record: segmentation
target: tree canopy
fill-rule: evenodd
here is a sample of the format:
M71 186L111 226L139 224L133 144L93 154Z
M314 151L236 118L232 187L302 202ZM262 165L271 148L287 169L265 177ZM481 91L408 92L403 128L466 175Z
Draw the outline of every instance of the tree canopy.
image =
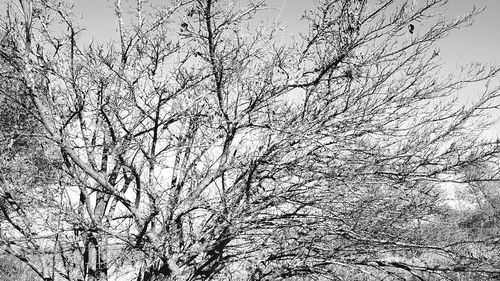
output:
M437 280L463 278L486 280L500 277L496 219L479 237L471 232L466 219L458 219L445 200L446 187L456 185L476 187L478 183L496 180L496 173L470 173L493 165L500 151L499 141L482 137L481 132L492 124L487 114L498 107L497 68L475 64L464 66L458 74L442 73L437 43L453 30L468 25L479 10L453 20L439 15L447 0L318 0L302 18L306 31L284 41L278 23L255 20L266 10L266 1L220 0L176 0L166 4L143 0L113 2L118 34L107 42L85 42L79 38L82 30L72 12L72 4L58 0L11 0L2 16L0 114L1 151L0 206L0 254L10 255L31 268L42 280L341 280ZM471 84L481 85L478 100L466 104L456 93Z

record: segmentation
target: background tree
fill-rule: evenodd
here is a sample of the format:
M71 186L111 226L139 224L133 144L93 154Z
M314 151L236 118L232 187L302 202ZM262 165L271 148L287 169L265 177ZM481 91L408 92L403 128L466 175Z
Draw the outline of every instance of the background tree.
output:
M442 183L462 181L464 168L489 162L499 153L498 142L481 139L479 134L489 123L484 114L497 106L498 89L491 82L498 69L473 64L454 77L441 75L435 43L454 29L467 25L478 12L450 21L435 15L447 1L375 1L321 0L303 18L310 28L291 43L285 43L274 28L255 24L255 17L264 7L265 1L182 0L161 8L147 1L114 2L118 31L116 42L83 44L79 39L80 28L74 23L69 4L58 1L10 1L2 21L14 48L1 48L2 59L19 73L14 77L3 75L3 83L19 83L31 103L27 110L43 128L43 135L35 139L51 143L43 149L59 164L46 173L56 180L35 187L11 180L7 183L22 189L19 210L4 212L13 218L3 222L2 250L30 266L44 280L133 280L289 280L323 278L337 280L397 278L427 280L464 277L487 280L499 276L498 261L481 251L472 256L464 249L477 244L497 248L494 238L477 241L447 231L458 227L443 223ZM457 90L471 82L487 85L476 103L464 105L454 96Z
M500 195L497 187L498 179L498 170L493 163L488 165L480 165L468 167L464 172L463 183L455 188L456 196L464 207L459 209L457 216L459 227L463 228L472 236L478 238L486 234L485 238L495 234L490 232L496 232L500 229L499 206Z
M15 60L16 44L7 32L1 39L2 55L0 62L1 67L0 94L0 237L0 245L2 245L2 251L0 255L0 280L33 280L37 275L32 270L43 270L39 262L40 267L30 267L34 264L21 264L12 259L13 256L23 260L27 255L38 261L42 256L32 256L34 252L40 251L37 244L29 240L37 239L38 225L41 211L52 199L57 191L49 186L57 182L61 171L57 158L50 155L54 150L54 146L42 137L44 133L41 124L33 114L34 108L21 77L20 66Z

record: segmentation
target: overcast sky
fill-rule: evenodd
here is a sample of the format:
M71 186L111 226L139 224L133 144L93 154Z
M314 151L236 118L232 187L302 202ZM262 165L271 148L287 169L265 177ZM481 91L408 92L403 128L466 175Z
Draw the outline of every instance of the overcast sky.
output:
M500 64L500 0L450 0L448 7L444 12L450 17L454 17L462 15L471 9L473 5L481 7L487 6L486 10L477 18L473 26L456 32L440 43L441 57L450 71L458 65L476 60L486 63L495 63ZM77 0L76 9L75 14L82 16L83 24L87 30L87 34L91 34L98 40L109 39L112 35L116 27L116 23L113 19L112 1L106 0ZM268 6L274 9L277 18L287 26L288 32L292 33L298 29L296 28L302 26L299 20L304 10L313 7L313 0L268 0Z

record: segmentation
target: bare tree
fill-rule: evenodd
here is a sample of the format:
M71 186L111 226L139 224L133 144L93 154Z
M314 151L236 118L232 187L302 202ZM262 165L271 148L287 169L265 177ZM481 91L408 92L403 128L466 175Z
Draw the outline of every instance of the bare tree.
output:
M470 257L464 249L479 244L497 251L497 243L490 237L477 241L446 230L457 229L441 220L443 182L464 182L463 168L488 162L499 154L499 142L482 139L480 134L490 123L485 113L497 107L498 88L491 80L499 69L475 65L464 67L460 74L447 76L440 72L436 43L454 29L468 25L478 10L454 21L436 16L447 0L408 1L322 0L302 17L308 31L286 41L276 26L257 25L255 15L265 8L265 1L186 0L159 7L145 0L113 2L118 29L116 41L85 44L79 39L81 28L75 24L69 5L62 1L9 1L2 23L9 44L1 47L2 61L11 69L2 76L3 81L21 84L33 107L27 109L44 128L43 139L54 160L54 181L38 186L6 179L2 180L2 250L30 266L43 280L293 280L302 279L349 280L360 278L379 280L383 278L429 280L468 276L477 280L499 276L499 262L484 252ZM457 90L474 82L485 86L476 103L464 105L456 96ZM11 185L21 192L9 199L6 192ZM12 93L2 89L2 95L12 99Z

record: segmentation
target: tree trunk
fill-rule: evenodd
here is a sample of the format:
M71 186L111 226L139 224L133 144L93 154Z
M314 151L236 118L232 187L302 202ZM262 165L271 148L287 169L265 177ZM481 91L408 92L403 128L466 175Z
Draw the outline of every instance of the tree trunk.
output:
M95 237L91 232L87 237L84 256L84 280L93 281L107 281L108 279L107 272L108 268L107 261L107 238L103 237Z
M108 251L107 238L104 236L100 236L100 238L98 241L98 245L96 245L96 261L97 265L96 268L96 272L97 280L102 281L107 281L108 279L108 268L107 259Z

